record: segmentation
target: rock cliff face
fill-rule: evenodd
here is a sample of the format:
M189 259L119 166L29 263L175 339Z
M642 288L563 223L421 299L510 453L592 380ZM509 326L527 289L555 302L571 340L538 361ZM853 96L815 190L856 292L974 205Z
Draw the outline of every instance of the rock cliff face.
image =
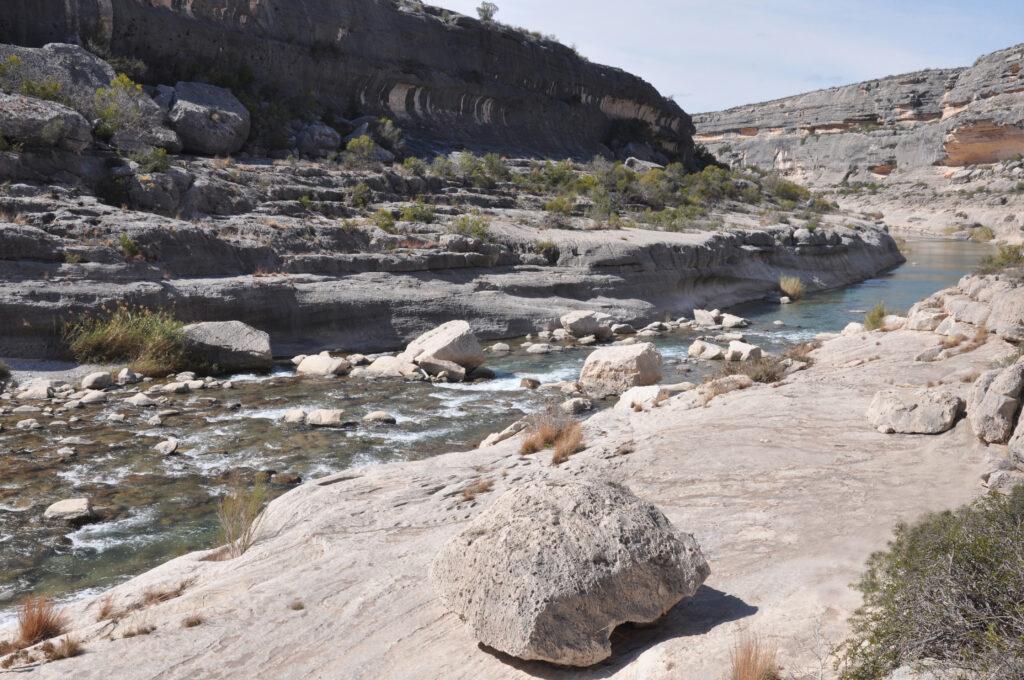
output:
M292 96L309 93L328 108L391 117L420 145L489 147L527 155L588 155L607 150L605 143L616 137L622 144L636 140L621 131L646 127L635 123L616 126L615 121L640 121L650 126L654 145L693 164L692 122L687 114L643 80L617 69L591 63L559 43L506 27L415 3L372 0L43 0L5 8L0 30L16 42L36 47L49 42L91 43L115 56L139 57L149 65L151 75L162 82L185 81L212 69L224 75L251 74L257 82Z
M970 68L921 71L695 116L699 140L726 162L777 169L814 184L833 184L845 181L877 182L919 168L993 163L1012 158L1024 152L1024 44L983 56Z

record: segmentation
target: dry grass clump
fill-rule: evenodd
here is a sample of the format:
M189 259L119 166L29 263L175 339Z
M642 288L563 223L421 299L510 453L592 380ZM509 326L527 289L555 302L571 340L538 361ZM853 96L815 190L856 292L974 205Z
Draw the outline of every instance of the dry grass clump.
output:
M108 593L100 603L100 607L97 613L96 620L98 623L116 616L117 611L114 605L114 597L112 593Z
M265 483L258 477L253 487L249 490L237 484L222 501L218 510L222 540L232 558L239 557L247 551L253 543L262 518L262 510L267 497Z
M777 663L777 648L775 644L755 634L745 633L735 643L730 653L730 680L780 680L781 676L779 667Z
M132 637L147 635L156 630L156 627L147 623L138 624L131 627L122 634L122 638L134 638Z
M14 646L19 648L28 647L57 636L64 632L66 621L64 614L55 607L53 603L44 596L36 598L28 595L17 610L18 627L19 637Z
M41 645L40 650L48 660L53 661L74 657L82 653L83 649L81 644L77 638L67 635L60 639L60 640L55 646L51 640Z
M185 618L182 622L182 626L186 628L196 627L202 624L204 620L201 615L197 614L192 614Z
M756 360L724 362L718 372L714 375L709 377L713 379L733 375L746 375L756 382L767 384L775 383L783 379L787 373L780 357L764 357Z
M803 297L806 291L806 287L802 280L797 277L791 276L781 276L779 280L779 288L789 297L793 300L797 300Z
M549 407L546 411L533 417L532 427L526 429L526 436L520 447L520 454L528 455L550 447L556 448L551 462L556 465L566 461L570 456L583 448L582 433L579 423L555 407Z
M102 315L94 316L86 315L64 326L63 335L74 358L81 363L112 363L128 361L133 371L146 375L163 375L188 368L182 332L183 323L175 320L169 312L118 303L113 311L104 308Z
M302 611L305 607L304 603L300 600L294 600L289 604L289 608L294 611Z
M563 429L555 441L555 446L551 461L553 465L558 465L567 461L571 455L575 454L583 448L582 428L579 422L574 421Z
M478 479L477 481L463 489L461 493L461 501L466 502L473 500L478 494L487 492L492 488L494 483L493 480L487 479Z

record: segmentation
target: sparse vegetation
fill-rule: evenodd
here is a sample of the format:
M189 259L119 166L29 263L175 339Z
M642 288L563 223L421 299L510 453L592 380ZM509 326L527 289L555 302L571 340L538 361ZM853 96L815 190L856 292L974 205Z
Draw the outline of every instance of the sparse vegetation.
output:
M197 614L191 614L182 621L182 625L186 628L190 628L195 627L201 625L204 621L201 615Z
M995 233L990 227L984 226L981 226L970 229L970 240L978 242L988 242L995 239Z
M782 292L793 300L798 300L802 298L806 291L806 287L802 280L798 277L792 276L781 276L779 280L779 287Z
M133 128L140 121L140 113L137 106L137 98L143 95L142 87L123 73L116 76L111 82L109 88L98 88L94 94L94 103L98 120L94 131L100 137L108 140L120 130Z
M345 151L345 157L346 163L357 166L370 164L373 160L377 149L376 144L370 136L363 135L359 137L351 140L347 143Z
M37 597L27 596L17 608L18 636L15 646L19 648L28 647L57 636L64 632L66 620L62 611L58 610L52 602L44 596Z
M872 331L882 329L884 325L884 321L885 317L894 314L895 312L886 308L883 302L880 301L875 307L868 311L865 317L864 326L867 331Z
M435 211L434 207L421 200L419 200L412 205L408 206L404 209L401 217L402 221L424 223L429 224L434 222L435 218Z
M294 600L289 604L289 608L294 611L300 611L306 608L304 604L301 600Z
M490 479L482 479L477 479L477 480L462 490L460 497L463 502L469 502L476 498L477 495L487 492L493 487L494 482Z
M567 461L570 456L580 451L583 447L582 428L579 422L573 421L565 427L564 427L554 442L554 449L551 461L553 465L559 465Z
M495 3L487 1L481 3L476 9L478 15L481 20L485 22L492 22L499 8Z
M129 361L133 371L146 375L164 375L170 372L186 369L187 365L181 330L184 325L173 318L172 313L119 303L113 311L104 308L102 316L85 315L66 325L63 332L63 337L75 359L80 363L109 363Z
M750 633L745 633L740 636L730 651L730 680L780 680L782 676L777 661L777 648L775 644L758 635Z
M246 489L240 484L236 484L222 501L218 510L222 541L227 546L229 554L233 558L241 556L252 546L261 521L263 508L267 495L264 482L258 478L251 489Z
M119 244L122 254L126 260L134 259L140 256L141 252L136 242L126 234L121 234L119 237Z
M49 641L40 646L40 650L48 660L55 661L73 657L82 653L82 646L78 639L69 635L66 635L60 639L56 645Z
M479 215L462 215L453 220L449 228L452 233L484 240L488 238L488 221Z
M372 218L374 224L379 228L386 232L391 233L395 230L396 221L392 213L383 207L375 212Z
M170 159L168 159L166 150L161 148L153 148L147 151L142 151L134 153L129 156L131 160L139 164L139 171L143 173L160 172L166 171L170 166Z
M529 455L550 447L554 448L552 459L553 464L558 465L583 448L582 431L580 425L565 413L553 406L540 413L533 416L531 427L526 430L526 435L520 446L520 454Z
M898 666L930 658L970 677L1020 678L1024 662L1024 611L1020 595L1024 590L1024 486L1017 486L1009 496L990 495L958 510L927 515L914 524L899 524L887 550L873 554L857 586L864 597L864 605L851 618L852 635L840 648L843 680L872 680L886 675Z
M68 104L68 99L61 94L62 88L62 84L52 76L47 76L42 83L27 79L22 81L20 89L21 94L39 99L52 101L64 104Z
M364 183L358 183L351 191L349 195L349 201L353 206L364 209L369 205L372 199L372 190Z
M977 274L991 274L998 273L1007 269L1021 267L1024 263L1024 245L1011 245L999 244L997 253L992 255L986 256L980 263L976 271Z

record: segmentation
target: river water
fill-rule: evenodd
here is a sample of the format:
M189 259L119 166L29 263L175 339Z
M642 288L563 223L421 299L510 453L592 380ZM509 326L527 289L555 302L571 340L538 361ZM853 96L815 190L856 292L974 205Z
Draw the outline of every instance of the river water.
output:
M181 412L155 428L144 423L154 412L122 407L115 396L109 405L78 410L82 422L27 433L11 429L20 418L44 416L31 413L0 417L6 430L0 434L0 626L12 618L14 604L27 594L47 594L60 599L75 599L123 581L182 553L214 546L218 540L216 507L231 478L268 470L298 474L305 480L356 466L413 459L475 446L484 436L552 403L553 392L520 387L523 376L546 382L576 379L589 350L577 349L546 355L528 355L512 340L513 353L489 358L487 365L498 374L494 380L473 384L434 384L387 380L297 378L283 366L268 376L234 376L235 388L172 396L172 407ZM903 312L922 297L953 284L991 250L988 246L942 240L912 240L907 264L892 273L843 289L815 294L788 306L751 302L728 310L754 322L745 332L749 341L773 351L842 328L879 302ZM397 425L363 425L341 430L285 426L279 420L285 411L294 409L341 408L356 421L370 411L383 410L397 416ZM108 520L69 532L42 520L42 509L59 499L86 496L109 514ZM667 362L665 382L699 381L711 368L687 362L686 349L696 334L680 331L655 339ZM60 436L80 437L92 443L78 446L76 458L62 460L56 452ZM169 437L178 437L180 455L162 457L152 446ZM125 413L125 423L111 424L105 420L112 413ZM271 486L273 496L287 491L287 486Z

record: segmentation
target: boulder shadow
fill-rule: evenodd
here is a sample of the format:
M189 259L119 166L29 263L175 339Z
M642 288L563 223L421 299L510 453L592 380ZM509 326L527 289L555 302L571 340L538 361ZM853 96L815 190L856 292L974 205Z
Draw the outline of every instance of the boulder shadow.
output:
M539 661L524 661L479 643L480 649L507 664L531 676L545 680L585 680L607 678L617 673L652 646L671 639L705 634L721 624L739 620L754 615L759 608L748 604L739 598L706 586L701 586L693 597L683 599L662 618L651 624L621 624L611 634L612 656L593 666L584 668L561 666Z

